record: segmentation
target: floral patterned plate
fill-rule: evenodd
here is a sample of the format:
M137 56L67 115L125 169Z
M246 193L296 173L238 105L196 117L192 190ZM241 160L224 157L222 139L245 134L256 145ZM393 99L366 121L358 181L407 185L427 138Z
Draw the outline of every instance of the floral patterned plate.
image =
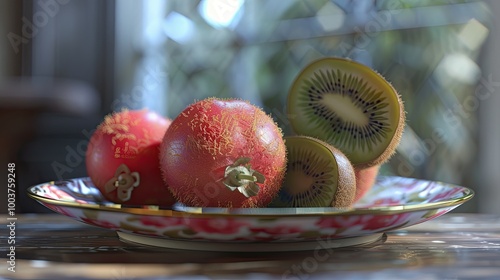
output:
M124 241L163 247L196 250L227 251L282 251L311 250L319 247L328 248L349 246L373 242L380 239L386 232L410 226L436 218L448 212L472 198L475 192L467 188L444 183L407 178L387 176L380 176L371 190L350 209L325 208L265 208L251 209L201 208L176 205L170 209L165 209L155 206L143 206L133 207L116 204L106 201L88 178L78 178L65 181L44 183L29 188L28 195L53 211L88 224L117 231L118 236Z

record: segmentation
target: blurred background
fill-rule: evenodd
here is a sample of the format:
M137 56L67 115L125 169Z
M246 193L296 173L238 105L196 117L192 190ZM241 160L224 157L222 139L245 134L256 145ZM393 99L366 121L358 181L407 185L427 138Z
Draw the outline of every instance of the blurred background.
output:
M286 117L285 100L291 82L301 69L313 60L326 56L348 57L374 68L388 79L401 94L408 114L407 127L397 153L382 169L382 174L404 176L459 184L474 189L477 197L455 210L462 212L500 213L500 96L499 23L500 1L423 0L294 0L276 1L254 0L148 0L144 1L56 0L21 1L3 0L0 4L0 153L2 181L7 182L7 162L15 162L18 187L18 212L48 212L24 194L29 186L43 182L86 176L84 156L90 134L106 114L124 108L135 109L147 107L173 119L190 102L210 96L244 98L261 107L274 117L286 134L291 133ZM0 191L6 194L6 183L0 183Z

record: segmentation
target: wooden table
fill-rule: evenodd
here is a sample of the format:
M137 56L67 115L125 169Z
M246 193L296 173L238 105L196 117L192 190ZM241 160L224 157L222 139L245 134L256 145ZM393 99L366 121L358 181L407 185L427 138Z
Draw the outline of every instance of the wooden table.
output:
M308 251L279 253L239 253L201 252L148 247L125 243L119 240L115 232L83 224L56 214L15 215L15 272L9 271L9 246L5 241L13 234L6 225L2 225L0 235L1 242L0 255L0 279L97 279L156 279L167 276L183 279L298 279L494 279L500 279L500 216L450 213L434 220L411 227L386 233L384 239L371 244L319 252ZM0 216L2 223L10 223L7 216Z

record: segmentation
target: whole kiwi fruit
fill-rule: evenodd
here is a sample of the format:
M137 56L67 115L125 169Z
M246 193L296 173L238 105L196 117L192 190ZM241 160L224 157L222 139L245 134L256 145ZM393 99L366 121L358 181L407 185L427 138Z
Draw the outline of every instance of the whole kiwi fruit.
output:
M365 168L381 164L387 161L395 151L403 133L405 122L405 115L403 103L398 93L386 79L369 67L349 59L333 57L328 57L317 60L306 66L294 81L289 91L287 105L290 123L296 134L314 137L324 141L342 151L356 168Z
M287 151L287 167L284 181L280 190L269 206L270 207L349 207L353 204L356 188L354 169L351 163L342 152L321 140L306 136L289 136L284 138Z

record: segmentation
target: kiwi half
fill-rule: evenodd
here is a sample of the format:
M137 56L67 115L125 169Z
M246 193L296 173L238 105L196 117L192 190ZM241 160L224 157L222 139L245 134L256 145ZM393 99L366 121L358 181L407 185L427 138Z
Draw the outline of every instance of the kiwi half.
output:
M399 95L389 82L368 66L343 58L328 57L315 61L304 68L292 84L288 97L287 108L292 129L299 135L305 135L317 138L326 142L342 151L349 159L355 167L362 168L381 164L388 160L395 150L400 141L405 122L405 114L402 101Z
M330 145L318 139L305 136L290 136L285 138L285 142L287 150L287 169L282 187L269 206L272 207L348 207L352 204L356 190L356 186L354 168L344 154Z

